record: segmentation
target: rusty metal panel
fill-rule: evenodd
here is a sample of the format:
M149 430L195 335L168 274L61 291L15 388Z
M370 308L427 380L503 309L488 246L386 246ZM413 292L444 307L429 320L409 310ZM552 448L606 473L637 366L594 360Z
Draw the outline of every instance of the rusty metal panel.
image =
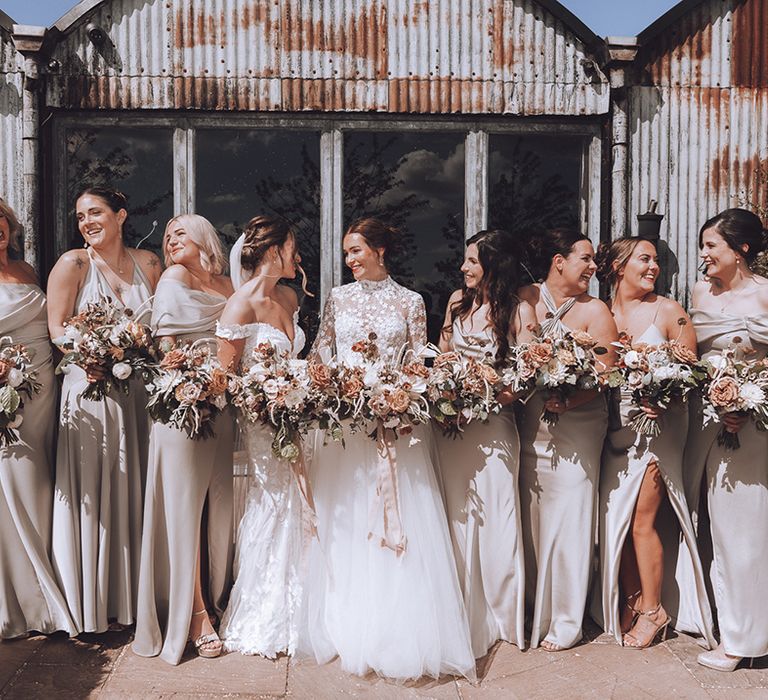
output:
M608 110L607 79L595 66L585 44L559 19L534 0L108 0L72 22L53 51L62 68L48 80L46 102L53 107L92 109L191 109L265 111L365 111L436 114L455 113L541 115L605 114ZM110 40L100 49L89 40L84 26L91 20L107 32Z
M733 15L733 6L742 0L708 0L697 5L660 34L649 47L643 47L638 58L642 82L647 85L719 87L731 86L731 46L734 38L732 33Z
M0 29L0 196L12 206L21 219L24 206L22 180L23 165L22 160L22 103L23 91L22 58L16 51L10 36L4 29Z
M659 201L659 211L665 215L660 234L677 257L679 273L672 291L681 301L688 301L697 275L698 255L697 238L699 228L707 219L723 209L752 202L767 205L768 192L757 176L759 168L768 168L768 89L678 87L659 86L633 88L630 101L630 222L634 223L636 214L645 212L651 199Z
M748 87L768 87L768 0L750 0L736 4L733 11L732 69L734 85Z

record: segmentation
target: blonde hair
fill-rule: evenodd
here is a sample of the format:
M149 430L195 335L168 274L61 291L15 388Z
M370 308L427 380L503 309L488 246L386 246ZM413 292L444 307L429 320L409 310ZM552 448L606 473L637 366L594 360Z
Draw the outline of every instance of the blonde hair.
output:
M602 243L599 247L595 257L597 268L596 277L612 289L618 284L620 274L624 269L632 256L636 248L641 242L646 241L656 248L653 242L636 236L624 237L616 239L610 243Z
M168 249L168 240L172 231L178 227L183 228L186 233L197 245L200 249L200 263L204 270L214 275L219 275L223 273L226 267L226 258L220 238L215 228L205 217L195 214L182 214L171 219L165 229L162 245L165 266L169 267L174 264Z
M18 243L18 235L20 228L20 224L16 215L12 208L7 203L4 199L0 198L0 216L4 216L8 222L9 226L9 247L18 253L20 250Z

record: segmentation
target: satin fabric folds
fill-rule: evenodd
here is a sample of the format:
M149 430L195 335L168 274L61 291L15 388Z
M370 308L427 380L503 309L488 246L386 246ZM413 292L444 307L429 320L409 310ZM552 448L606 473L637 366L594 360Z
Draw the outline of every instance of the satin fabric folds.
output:
M146 477L149 424L146 409L146 392L141 379L132 380L129 395L114 391L99 401L87 400L82 395L88 385L84 371L72 365L67 370L62 384L54 493L52 561L73 618L80 632L105 632L111 619L123 625L133 624L135 617L138 585L144 487ZM152 288L135 260L133 283L123 297L125 306L131 308L142 322L148 322ZM76 302L75 313L82 311L87 303L116 296L94 263L90 261L87 276Z
M661 432L658 437L645 437L627 426L639 409L633 407L628 396L617 396L611 407L612 423L616 423L609 432L604 449L600 482L599 533L601 574L593 607L593 617L620 643L623 637L620 627L619 574L622 549L627 537L631 537L631 521L644 476L649 464L656 461L666 488L668 503L663 504L657 519L657 529L662 541L664 553L664 572L661 600L676 630L702 636L710 646L714 644L711 609L708 601L704 576L684 489L683 472L683 442L680 437L688 432L688 404L680 402L673 403L658 420Z
M233 496L233 417L228 409L218 415L213 427L214 436L204 439L191 439L185 432L158 422L152 422L144 516L136 634L132 650L142 656L159 656L168 663L179 664L188 638L193 604L194 580L198 553L202 549L208 577L203 579L203 588L219 615L223 611L231 581ZM175 280L161 280L156 292L151 325L155 337L174 336L181 343L206 342L215 350L215 325L226 303L225 297L192 289ZM204 508L207 514L205 529L201 530Z
M465 426L463 433L455 439L444 436L437 436L441 480L459 581L467 611L474 657L481 658L499 638L515 644L521 649L525 648L524 625L524 594L525 578L518 487L520 443L514 413L508 408L490 417L486 423L477 421ZM462 330L460 320L456 319L453 324L452 347L463 356L482 359L486 352L495 357L493 333L488 329L479 334L467 334Z
M0 284L0 336L9 336L13 343L23 344L32 353L32 365L42 386L39 393L25 400L18 442L0 449L0 639L22 636L33 630L46 633L62 630L75 635L77 630L58 586L49 560L51 539L51 515L53 488L53 445L56 405L56 388L47 325L45 296L37 285L17 283Z
M768 539L768 432L758 431L750 419L739 432L740 449L728 450L716 443L721 423L704 426L700 406L694 405L691 415L692 428L686 449L688 501L693 509L703 559L709 564L713 595L721 641L727 654L752 658L768 655L768 557L765 552ZM742 317L723 312L704 311L693 308L691 314L701 356L706 358L731 345L754 351L749 360L765 358L768 348L768 323L764 317ZM709 512L709 533L702 527L699 512L702 488L706 496L706 506ZM710 551L710 536L712 560L707 562L703 553Z

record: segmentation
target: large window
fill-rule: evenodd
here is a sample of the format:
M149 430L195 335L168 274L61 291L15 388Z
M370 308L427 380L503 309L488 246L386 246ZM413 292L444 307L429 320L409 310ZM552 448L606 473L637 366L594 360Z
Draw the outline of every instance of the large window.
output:
M464 182L464 139L461 133L401 133L351 132L346 135L344 145L344 228L360 217L374 216L397 227L401 234L402 253L394 261L390 272L398 282L421 293L426 302L430 340L437 341L446 303L451 292L461 284L460 266L463 258ZM352 280L349 271L345 269L345 281Z
M173 215L173 147L172 130L160 128L142 128L92 127L67 129L65 133L66 164L65 227L57 234L58 251L82 245L82 239L78 231L74 215L75 199L81 190L90 186L108 186L122 191L128 198L129 216L124 227L125 240L132 248L141 243L141 247L159 252L165 224Z
M282 130L200 129L196 136L196 210L211 220L223 236L228 247L235 241L251 218L257 215L278 215L293 223L304 268L309 280L309 289L316 295L302 300L300 316L302 324L312 338L316 332L320 298L320 138L317 132Z

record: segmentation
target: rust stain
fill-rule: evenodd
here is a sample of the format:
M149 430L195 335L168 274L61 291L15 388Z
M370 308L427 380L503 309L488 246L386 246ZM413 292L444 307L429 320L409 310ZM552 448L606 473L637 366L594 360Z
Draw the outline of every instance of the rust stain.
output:
M243 11L239 18L239 25L241 29L246 30L250 29L251 27L264 28L265 31L273 29L272 14L271 10L273 3L269 0L255 0L245 4ZM237 11L232 12L235 16Z
M732 82L734 86L749 87L768 87L768 0L737 0L733 13L733 37L731 42L732 58Z
M728 180L728 171L730 167L730 147L726 144L718 155L714 159L711 166L709 175L710 187L710 192L717 193L727 188Z
M403 23L406 27L410 24L415 27L423 23L429 21L430 0L418 0L413 3L413 8L411 13L404 15L403 19Z

